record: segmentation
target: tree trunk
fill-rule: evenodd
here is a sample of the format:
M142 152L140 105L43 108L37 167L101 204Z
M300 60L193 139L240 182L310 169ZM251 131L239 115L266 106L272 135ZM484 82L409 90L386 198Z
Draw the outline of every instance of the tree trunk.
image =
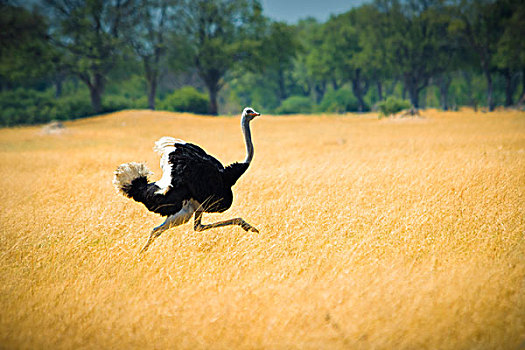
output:
M443 83L441 83L439 88L440 90L440 103L443 110L446 111L449 109L448 102L448 85Z
M379 101L382 101L383 99L383 91L382 84L380 80L377 80L376 84L377 90Z
M428 90L426 89L421 89L421 92L419 89L417 93L418 95L419 108L425 109L427 106L427 96Z
M327 82L323 81L320 83L315 84L314 88L315 94L316 103L318 104L321 103L322 100L324 96L326 89L326 83Z
M513 105L513 93L514 91L512 81L512 73L511 75L510 69L505 69L503 73L505 80L505 97L506 95L505 102L505 107L509 107Z
M487 103L489 110L489 111L493 111L495 107L494 99L493 94L493 84L491 72L486 64L484 64L483 67L484 72L487 82Z
M519 104L525 103L525 69L523 69L522 72L522 91L521 96L519 100Z
M278 79L279 91L279 95L280 101L286 100L287 96L285 84L284 73L283 69L279 68L278 71Z
M403 80L405 80L403 92L403 95L405 94L405 91L408 91L409 96L411 104L412 104L413 108L418 109L419 107L419 90L413 78L409 76L408 76ZM403 97L405 100L404 95Z
M334 90L338 90L339 89L339 85L336 79L334 77L332 80L332 86Z
M474 109L475 112L477 112L477 102L474 97L473 93L472 84L472 78L471 74L467 71L462 71L462 75L465 81L466 85L466 91L468 98L470 106Z
M209 103L208 114L213 115L218 115L218 102L217 104L218 87L215 85L211 86L208 86L209 96Z
M157 65L157 61L154 62L152 67L149 56L143 56L143 61L144 67L147 86L148 104L148 108L155 111L155 101L157 85L158 74Z
M151 110L155 110L155 104L156 90L157 86L156 82L152 82L154 83L150 83L148 93L148 108Z
M54 83L55 85L55 98L58 98L62 96L62 86L63 80L61 77L57 76L55 79Z
M418 109L419 107L419 91L414 87L410 87L409 92L410 99L411 103L415 109Z
M96 72L97 73L93 73L93 77L92 80L89 73L80 73L79 78L88 86L90 93L91 103L94 114L98 114L102 112L102 95L104 91L104 79L101 74Z
M449 88L452 81L452 78L449 76L442 76L438 78L438 84L440 92L440 103L443 110L446 111L449 109Z
M363 97L366 92L368 88L367 84L366 83L364 87L361 77L361 70L356 68L354 80L353 78L352 81L352 86L353 92L356 97L358 101L358 111L362 113L365 109L365 104L364 99Z
M363 99L360 86L360 82L359 82L358 78L356 79L352 79L352 89L354 94L358 101L358 111L361 112L363 111L364 102Z
M92 107L95 114L100 114L102 111L102 91L100 87L93 86L89 88L90 90L90 94Z
M151 110L155 110L155 102L157 86L157 79L158 75L156 71L152 72L148 73L150 74L146 74L147 81L148 95L148 108Z

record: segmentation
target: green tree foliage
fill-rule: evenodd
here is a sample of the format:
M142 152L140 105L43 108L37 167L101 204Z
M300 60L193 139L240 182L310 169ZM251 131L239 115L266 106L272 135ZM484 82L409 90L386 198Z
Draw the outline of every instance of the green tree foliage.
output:
M47 26L46 19L38 13L32 12L22 7L12 5L0 2L0 89L8 89L18 85L19 86L32 87L37 82L44 80L48 77L48 73L52 68L52 63L53 55L48 44L46 35L47 31Z
M281 22L274 22L262 17L257 25L257 31L250 42L250 46L255 48L249 52L249 59L244 60L243 64L230 77L230 87L234 92L243 105L257 105L261 111L272 111L280 105L282 101L292 94L296 94L298 89L293 73L296 66L296 55L302 48L296 32L296 28Z
M387 7L384 15L388 16L391 31L387 43L393 55L392 64L393 70L399 72L404 85L410 96L411 103L418 109L420 104L419 99L421 91L429 85L431 78L443 72L447 67L444 61L447 56L452 54L453 48L448 33L448 17L441 15L445 9L440 0L423 1L419 0L411 0L402 4L395 0Z
M365 5L355 10L355 24L359 30L359 44L360 50L355 60L356 66L361 67L369 80L369 85L376 84L378 99L382 101L384 92L383 87L384 81L393 73L392 66L393 60L387 45L386 40L390 32L388 18L381 12L378 3L375 5ZM360 87L355 83L355 87Z
M512 78L521 72L522 78L522 84L521 101L525 103L525 40L522 39L525 32L525 6L522 1L517 0L499 1L502 14L502 19L503 33L498 41L494 58L495 64L505 77L506 83L506 98L505 105L509 106L513 104L513 95L514 87Z
M268 26L266 35L262 38L259 53L261 64L260 71L268 78L276 82L279 100L285 100L288 96L287 82L290 78L286 77L290 75L293 67L293 60L299 48L299 43L296 37L295 28L282 22L272 22Z
M135 52L142 62L147 86L148 108L155 109L155 104L159 79L161 72L163 60L168 52L168 44L173 46L176 41L174 37L182 30L182 25L175 20L182 14L182 0L139 0L137 9L134 14L135 16L132 34L127 36L128 39Z
M502 13L501 8L502 1L474 0L458 0L457 4L451 10L453 20L450 27L451 32L461 38L462 41L467 44L477 57L478 63L486 79L487 85L487 104L491 112L495 108L493 75L495 68L495 61L494 57L497 51L498 43L504 32L502 15L506 17L508 14Z
M327 72L328 68L323 64L320 48L322 41L322 37L320 33L322 25L312 18L309 18L299 21L295 29L295 34L297 39L298 45L293 62L293 67L291 72L291 76L297 90L305 96L313 95L317 104L320 102L325 92L327 83Z
M102 98L109 74L116 64L118 56L122 53L124 42L123 38L125 33L130 30L131 24L127 19L131 19L136 5L133 1L111 0L83 0L79 1L57 0L45 0L46 5L52 10L52 18L57 22L53 32L53 43L63 52L65 61L71 72L79 77L89 88L93 110L97 113L102 112Z
M364 95L368 89L368 81L365 76L367 72L367 67L359 64L358 57L362 50L359 41L359 31L356 25L356 10L352 10L342 15L333 17L325 24L323 32L326 42L324 46L325 53L329 58L328 64L332 69L332 82L334 89L347 82L351 82L352 89L359 103L359 110L362 111L365 109Z
M5 125L45 122L54 119L67 119L125 108L154 108L159 106L172 110L217 114L220 103L222 112L237 113L248 104L265 113L289 113L366 111L372 106L383 108L393 103L391 97L404 100L407 95L414 106L452 108L467 104L477 108L481 106L512 105L517 101L525 102L525 6L521 0L375 0L333 17L322 23L310 18L299 21L295 26L265 18L259 0L108 0L35 0L27 1L0 1L0 124ZM207 90L207 100L201 93Z
M193 55L195 67L208 90L210 103L208 113L212 115L218 115L217 94L225 84L224 77L233 68L235 64L248 57L254 48L248 40L253 32L251 28L259 19L262 10L258 2L254 0L195 0L187 3L187 29L193 48Z

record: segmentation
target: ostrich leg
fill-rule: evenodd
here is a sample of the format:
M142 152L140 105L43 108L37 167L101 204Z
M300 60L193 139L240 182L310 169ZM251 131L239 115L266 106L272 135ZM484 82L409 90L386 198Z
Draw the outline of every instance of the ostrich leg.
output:
M140 251L139 254L140 254L146 251L151 243L155 240L154 239L161 235L161 233L168 229L169 228L168 217L164 223L154 228L150 234L148 241Z
M153 241L165 231L171 227L178 226L185 223L189 221L195 209L190 202L187 202L179 212L166 218L166 220L162 224L158 226L153 229L146 244L141 250L138 254L145 252Z
M213 228L232 225L237 225L242 227L246 231L251 231L256 233L260 233L257 229L249 224L241 218L235 218L228 220L218 222L209 224L201 224L201 220L203 211L198 209L195 213L194 226L194 231L202 231Z

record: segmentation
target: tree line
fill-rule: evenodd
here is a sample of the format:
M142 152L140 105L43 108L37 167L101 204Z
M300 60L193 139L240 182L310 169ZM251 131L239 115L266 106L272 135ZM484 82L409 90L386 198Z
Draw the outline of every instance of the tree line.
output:
M72 114L95 114L116 108L175 108L202 111L202 103L206 104L205 112L212 115L222 112L238 111L241 105L253 105L264 111L277 113L367 111L388 97L407 98L415 108L432 106L448 109L464 105L483 106L492 111L498 105L511 106L525 99L525 6L521 0L375 0L333 17L322 23L310 18L293 25L274 21L265 16L258 0L41 0L22 4L15 1L0 1L0 101L3 111L10 110L9 121L0 113L3 124L42 122L46 117L25 120L16 116L22 105L34 105L31 113L58 114L57 107Z

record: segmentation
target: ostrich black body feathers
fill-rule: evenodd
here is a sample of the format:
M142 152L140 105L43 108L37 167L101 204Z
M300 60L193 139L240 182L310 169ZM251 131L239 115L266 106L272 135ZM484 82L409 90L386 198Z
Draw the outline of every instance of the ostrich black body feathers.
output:
M169 162L171 165L172 188L168 193L185 186L191 198L200 203L205 212L222 212L226 210L231 206L233 199L233 195L231 188L242 174L247 170L249 164L233 164L225 168L221 163L198 146L190 143L177 144L175 150L169 154Z
M127 196L145 205L147 209L163 216L169 216L178 213L182 208L184 201L194 200L200 203L204 212L223 212L231 207L233 200L233 194L231 188L247 169L249 164L245 163L234 163L225 167L215 158L196 145L189 143L173 143L174 150L168 154L167 160L171 166L171 178L170 189L164 194L158 194L160 188L156 182L148 183L148 178L144 175L137 177L128 184L123 185L121 190Z

